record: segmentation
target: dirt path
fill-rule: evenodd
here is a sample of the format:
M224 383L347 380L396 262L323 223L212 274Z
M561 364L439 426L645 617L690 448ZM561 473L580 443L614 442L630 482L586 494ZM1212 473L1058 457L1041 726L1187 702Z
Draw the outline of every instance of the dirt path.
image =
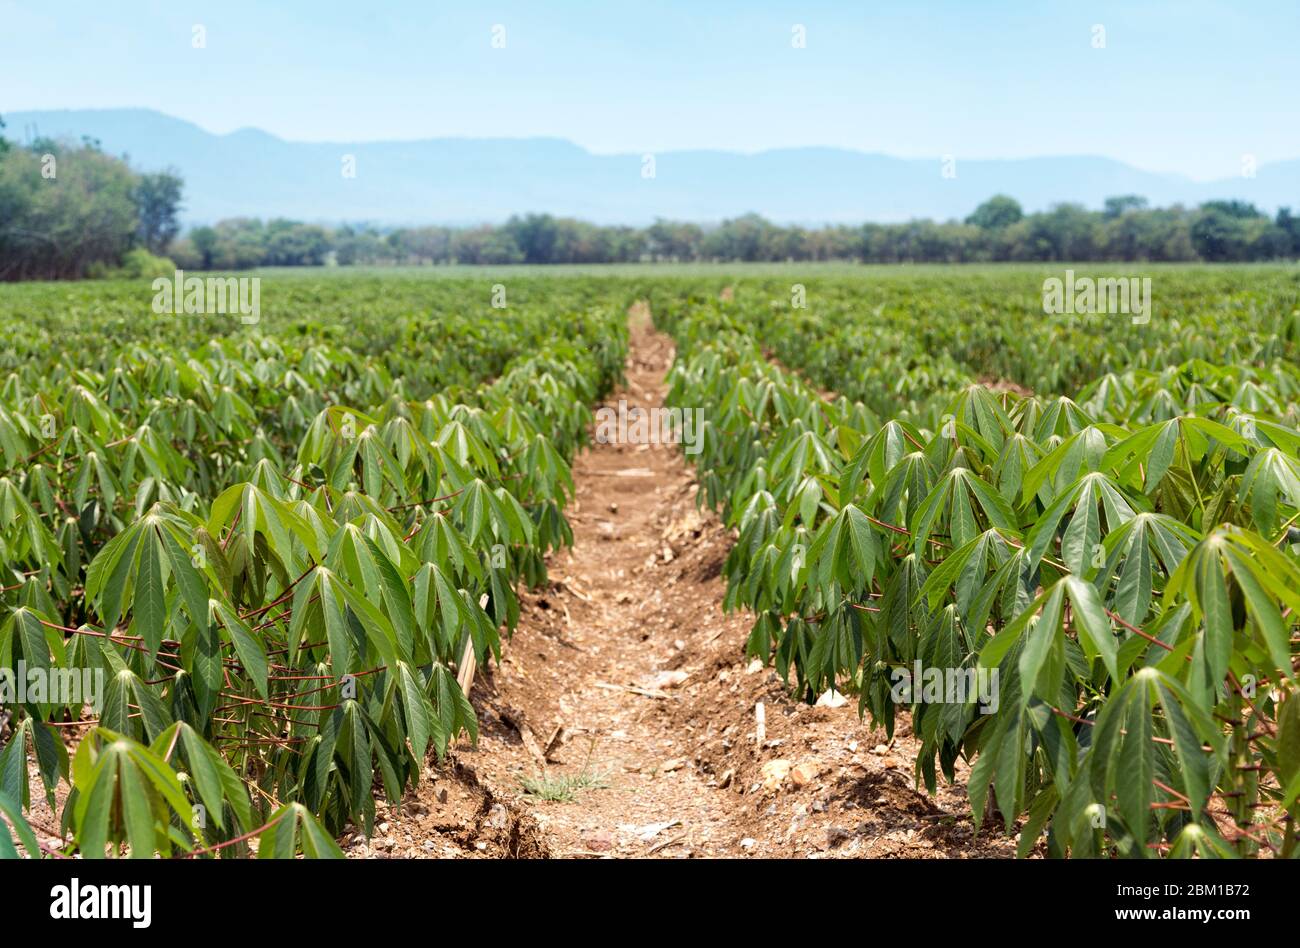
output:
M658 444L595 444L575 462L576 499L569 511L575 547L550 563L552 592L528 598L529 635L517 634L490 682L493 702L518 744L502 769L502 755L484 739L478 751L464 754L488 780L519 783L519 771L544 783L539 789L571 800L526 799L553 855L710 855L733 851L742 835L733 824L734 795L696 766L692 731L674 728L672 712L689 694L689 682L700 673L692 658L700 638L729 628L720 612L716 560L691 573L690 545L704 532L705 520L695 512L693 480L677 447ZM608 398L613 407L625 398L629 414L662 406L673 347L666 337L650 332L644 311L633 311L633 341L625 387ZM533 742L517 735L530 730Z
M504 648L502 664L481 674L470 693L482 730L477 747L462 746L398 807L381 807L379 833L368 845L357 837L350 846L353 855L420 856L684 857L697 856L990 856L1010 853L1010 843L987 831L973 839L961 787L944 789L936 801L914 790L911 769L915 748L904 719L892 743L859 721L854 704L814 708L791 701L776 673L742 657L751 618L723 613L721 567L734 539L711 512L697 510L694 477L676 446L652 444L595 444L575 462L576 499L567 512L574 529L574 548L551 558L548 589L521 595L521 625ZM647 311L634 307L627 384L606 402L646 410L662 406L672 341L651 329ZM754 708L761 700L766 714L765 741L757 744Z

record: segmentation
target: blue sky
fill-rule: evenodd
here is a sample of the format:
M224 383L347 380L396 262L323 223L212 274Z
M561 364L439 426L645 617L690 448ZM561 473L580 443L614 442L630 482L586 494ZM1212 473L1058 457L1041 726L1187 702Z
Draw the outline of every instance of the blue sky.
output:
M445 2L290 0L275 3L102 0L0 0L0 111L148 106L221 133L250 125L296 141L352 141L447 137L561 136L601 153L706 148L749 150L826 144L911 157L981 158L1095 153L1204 180L1239 175L1244 153L1266 162L1300 156L1300 78L1295 47L1300 35L1300 4L1295 0L1078 2L1074 0L842 0L838 3L709 0L630 2ZM193 25L206 27L206 49L192 48ZM806 49L791 46L795 24L806 27ZM492 28L505 26L505 49L492 48ZM1093 48L1094 26L1105 28L1105 49Z

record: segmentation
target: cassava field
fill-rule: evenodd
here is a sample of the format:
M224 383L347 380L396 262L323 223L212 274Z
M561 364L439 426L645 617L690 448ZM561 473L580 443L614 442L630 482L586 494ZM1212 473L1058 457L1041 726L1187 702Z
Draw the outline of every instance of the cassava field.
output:
M1295 857L1300 777L1300 274L1295 267L1150 267L1150 306L1142 316L1045 314L1044 284L1066 268L645 267L260 273L260 315L157 315L147 280L0 286L0 671L0 855L243 857L633 855Z

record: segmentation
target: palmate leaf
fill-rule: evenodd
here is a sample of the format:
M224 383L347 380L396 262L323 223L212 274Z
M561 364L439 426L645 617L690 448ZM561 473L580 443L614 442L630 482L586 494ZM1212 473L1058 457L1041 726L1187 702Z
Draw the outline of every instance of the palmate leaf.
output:
M1023 687L1022 702L1026 704L1034 693L1048 701L1055 700L1061 674L1065 671L1064 647L1060 639L1065 634L1064 606L1069 603L1072 626L1085 655L1090 661L1100 658L1112 681L1119 682L1116 645L1110 621L1094 586L1074 576L1065 576L1040 595L1030 606L983 646L980 652L980 664L989 669L996 668L1015 644L1025 639L1018 664ZM1046 667L1052 671L1049 679L1039 677Z
M357 437L357 455L361 463L361 480L367 495L376 499L392 496L403 497L409 492L404 472L391 453L378 429L373 425L365 428Z
M396 632L389 619L341 576L324 565L313 567L298 584L294 593L292 615L289 630L289 654L291 663L296 661L304 640L304 631L315 637L323 633L328 644L331 665L338 676L361 671L357 649L353 646L348 617L354 617L359 624L366 646L374 650L374 665L395 666L399 658L410 658L409 651L403 653Z
M374 776L374 750L368 718L359 702L354 700L345 700L340 709L339 737L337 746L339 762L346 779L348 794L347 806L357 822L373 811L372 787Z
M61 776L67 778L69 763L68 754L63 742L53 729L43 722L30 717L24 717L13 728L6 744L0 751L0 795L5 795L25 809L31 805L28 759L29 748L32 757L36 760L48 803L54 808L55 790Z
M335 405L319 412L301 439L297 456L298 463L305 466L314 464L329 470L346 472L351 469L352 460L356 455L356 434L378 423L375 418L351 408Z
M1047 402L1032 429L1034 439L1040 443L1046 443L1054 437L1058 437L1064 440L1095 423L1095 419L1073 399L1066 396L1060 396Z
M307 858L341 859L345 857L333 837L324 831L310 811L300 803L288 803L271 815L267 827L259 836L258 858L293 859L300 853Z
M1132 700L1125 702L1122 697L1116 699L1116 719L1120 708L1127 711L1123 721L1124 735L1119 749L1117 765L1113 773L1118 806L1139 853L1144 853L1148 834L1150 806L1154 796L1155 752L1152 739L1154 735L1151 719L1141 698L1141 689L1137 687ZM1106 720L1099 722L1097 754L1104 754L1106 749L1102 739L1110 735L1105 728Z
M1272 536L1283 518L1282 503L1293 511L1300 508L1300 461L1275 448L1267 448L1257 452L1242 476L1238 494L1239 502L1249 502L1253 522L1265 535Z
M543 492L561 499L573 497L575 489L570 468L560 453L544 435L538 434L530 439L522 457L521 469L525 477L524 488L530 492Z
M913 445L923 443L920 433L911 426L900 421L895 420L886 423L854 452L840 479L841 490L846 502L855 501L858 487L868 481L877 485L883 484L887 476L905 456L913 452ZM919 494L928 493L928 487Z
M469 636L473 644L478 661L482 664L487 663L489 651L498 662L500 658L500 640L495 626L491 619L483 609L480 601L476 601L468 590L459 590L460 595L465 607L465 612L469 617L469 621L464 630Z
M177 722L155 737L150 746L150 751L160 759L166 761L177 752L178 743L188 765L187 772L207 813L219 829L225 829L225 804L229 805L237 821L236 829L248 828L253 817L247 790L235 772L214 748L210 745L186 722ZM195 821L189 820L186 825L195 828Z
M989 456L996 456L1002 452L1004 438L1014 429L1011 420L992 392L985 385L973 384L966 387L949 407L948 411L958 423L975 433L989 449Z
M1226 744L1209 711L1197 704L1190 693L1175 679L1153 667L1140 670L1104 704L1098 716L1090 751L1090 777L1093 790L1102 801L1113 801L1133 846L1130 855L1149 855L1147 848L1152 806L1159 792L1155 785L1159 745L1153 738L1165 735L1172 740L1181 789L1191 803L1193 819L1199 819L1209 797L1212 760L1218 758L1223 765Z
M1169 858L1174 859L1186 859L1190 858L1213 859L1233 858L1238 855L1228 842L1218 833L1213 824L1208 823L1193 823L1184 827L1169 851Z
M1087 573L1101 590L1110 590L1113 580L1114 588L1108 594L1113 611L1130 624L1142 624L1150 610L1157 580L1170 576L1201 537L1194 530L1176 519L1163 514L1142 512L1122 524L1106 536L1101 552L1104 558L1094 575L1092 567L1098 565L1095 549Z
M208 575L196 567L191 549L201 544L196 535L201 526L187 531L188 525L160 518L153 523L167 569L179 592L179 601L194 623L200 625L206 622L211 589ZM189 544L183 546L183 541L194 538Z
M156 655L167 627L178 621L168 605L169 586L178 591L178 601L193 622L201 625L206 623L209 592L209 577L195 566L188 549L193 544L198 521L168 504L155 504L150 511L108 543L86 570L86 596L95 605L108 629L117 625L127 601L131 603L132 631L143 639L151 657Z
M1069 513L1071 521L1061 539L1061 559L1073 573L1084 574L1095 549L1106 535L1135 516L1136 512L1128 499L1105 474L1094 472L1084 475L1068 489L1062 492L1028 532L1025 539L1031 562L1035 565L1049 552L1061 522Z
M457 419L446 423L438 434L435 442L463 465L470 465L488 477L499 477L500 471L491 451L478 434L469 429L471 428Z
M945 529L953 547L958 548L974 540L982 528L974 513L977 509L982 512L985 525L1014 532L1016 528L1015 514L1002 496L967 468L953 468L938 482L920 506L913 528L914 550L924 554L927 541L933 533Z
M507 544L532 542L533 530L531 520L515 498L502 488L494 491L485 481L476 478L467 485L456 499L455 508L459 526L470 545L488 547L498 542Z
M172 719L153 688L134 671L122 664L107 672L100 721L107 728L134 738L142 733L148 740L152 740L167 727ZM114 650L105 638L103 648L105 654Z
M866 509L871 510L878 519L898 525L906 524L909 529L914 528L918 512L933 488L934 476L931 465L922 451L914 451L905 455L889 469L885 477L877 481L866 503Z
M28 499L13 480L7 477L0 477L0 533L3 539L7 561L16 564L48 564L54 567L61 565L64 557L54 536ZM52 501L46 506L53 509Z
M999 626L1014 619L1031 606L1037 586L1036 571L1031 567L1027 550L1020 548L1002 562L980 588L972 599L964 617L965 625L972 630L982 630L987 628L992 616L995 625ZM962 577L964 581L969 573L969 562L968 572Z
M750 583L744 588L750 608L760 611L776 606L785 614L797 611L800 598L811 584L816 589L816 583L810 583L808 540L807 531L802 525L790 530L782 529L748 566ZM843 578L849 579L848 588L855 589L861 584L864 588L871 583L871 573L859 573L856 579L851 573Z
M449 738L463 730L470 734L471 741L476 742L478 734L477 720L472 706L448 667L440 662L433 666L429 687L431 700L435 709L435 716L431 720L432 736L439 759L445 755Z
M129 738L101 726L95 728L83 738L72 761L72 781L76 797L72 812L72 824L83 858L104 858L108 843L128 842L131 858L151 858L156 854L169 855L173 844L168 828L173 815L186 827L191 826L192 810L175 772L155 752Z
M1059 801L1059 790L1055 784L1050 784L1037 794L1028 809L1028 816L1022 829L1016 852L1017 858L1025 858L1032 849L1052 815Z
M122 614L122 609L131 590L130 584L137 558L139 543L145 531L142 522L138 522L117 535L104 547L87 568L85 587L87 599L95 606L107 629L115 627Z
M993 478L999 492L1008 503L1014 505L1020 497L1026 476L1043 457L1043 450L1029 438L1018 432L1013 431L1008 435L1003 444L1002 451L994 465Z
M315 533L304 519L296 513L288 503L251 484L234 484L224 491L212 504L206 530L214 536L219 536L228 530L241 536L250 552L255 549L258 535L265 537L268 551L283 564L287 573L298 575L305 567L294 540L302 544L311 560L319 560L321 554Z
M142 637L151 657L156 655L161 644L167 616L162 570L162 557L159 540L152 524L145 523L144 534L137 548L132 631Z
M784 436L787 441L785 446L774 451L768 465L769 472L775 484L782 484L791 493L809 477L827 476L835 474L843 463L834 449L818 432L802 430L802 425L792 425ZM778 496L782 493L778 488Z
M820 587L828 596L831 583L837 583L848 592L859 593L869 590L875 575L875 565L879 557L879 542L876 532L863 512L852 503L822 525L807 552L809 568L808 583L810 587Z
M1208 452L1230 448L1243 454L1251 449L1250 443L1233 429L1212 420L1191 415L1183 415L1167 421L1141 428L1109 449L1100 464L1104 470L1117 469L1121 483L1135 483L1147 494L1153 494L1178 458L1187 466L1199 464Z
M1291 457L1300 456L1300 431L1274 420L1260 417L1251 417L1252 424L1255 434L1255 439L1264 447L1276 447Z
M803 526L811 529L815 526L825 498L826 492L822 483L815 476L806 476L799 481L792 494L792 502L788 504L783 524L787 527L794 523L797 516Z
M989 529L945 558L930 574L920 594L925 597L931 610L937 609L941 600L950 592L954 593L958 607L964 617L970 617L972 603L986 580L988 573L1005 563L1013 546L997 529Z
M1107 448L1126 432L1117 426L1104 424L1090 424L1065 439L1046 453L1023 476L1021 504L1028 504L1035 496L1045 506L1050 507L1062 492L1070 489L1085 475L1100 470Z
M443 513L434 513L425 519L419 531L410 543L421 563L434 564L451 571L456 575L483 581L482 565L472 546Z
M1234 601L1239 599L1253 636L1272 668L1289 677L1292 673L1289 626L1282 616L1280 603L1293 613L1300 612L1300 568L1254 532L1225 524L1210 532L1185 558L1167 584L1164 600L1167 607L1179 597L1190 602L1205 628L1205 654L1210 681L1222 683L1233 654L1235 630L1240 626L1234 611Z
M39 614L27 607L21 607L11 612L0 628L0 642L10 643L16 659L20 654L28 666L47 673L53 665L63 664L60 660L63 651L61 638L48 636L46 628ZM2 654L0 658L8 665L9 654ZM51 645L58 649L58 654L52 654Z
M122 489L110 463L104 458L104 449L91 441L92 446L80 452L80 459L72 486L73 501L78 508L85 508L91 497L92 491L97 491L98 498L106 507L113 508Z
M462 630L468 629L473 619L451 576L434 563L424 563L417 572L413 581L413 612L417 625L431 645L430 655L444 661L453 661L460 657L453 652Z
M404 655L411 655L415 639L415 624L408 586L399 573L396 566L376 543L366 536L356 524L346 524L334 535L325 561L326 565L338 573L354 588L362 591L368 602L381 605L385 616L393 626L398 650Z
M498 523L498 537L515 544L534 544L537 540L534 525L527 511L516 496L503 486L495 489L495 494L501 505L501 518L505 525L504 530Z

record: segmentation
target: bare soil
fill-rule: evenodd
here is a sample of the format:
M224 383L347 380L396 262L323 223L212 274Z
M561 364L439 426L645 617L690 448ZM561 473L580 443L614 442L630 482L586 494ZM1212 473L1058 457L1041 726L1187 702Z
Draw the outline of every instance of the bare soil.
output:
M399 857L653 857L964 858L1014 855L1014 842L991 825L974 835L963 785L942 787L936 799L916 787L912 766L917 746L904 715L891 742L859 719L853 698L834 708L796 702L775 672L743 657L752 617L723 614L721 567L735 535L696 502L697 484L677 445L594 444L575 461L576 497L568 511L576 539L573 548L551 558L549 587L521 595L522 619L498 666L481 671L470 693L481 723L477 747L463 743L396 807L381 806L379 833L369 844L354 836L345 844L352 855ZM646 410L662 406L673 343L650 327L645 307L634 307L626 386L608 397ZM755 706L765 709L765 741L757 744ZM557 797L551 801L525 791L525 780Z

